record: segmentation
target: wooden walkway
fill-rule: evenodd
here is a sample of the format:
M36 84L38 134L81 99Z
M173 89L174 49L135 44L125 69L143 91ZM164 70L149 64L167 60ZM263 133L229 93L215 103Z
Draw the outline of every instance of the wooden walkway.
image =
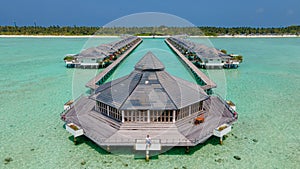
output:
M179 57L185 64L189 69L196 79L199 84L201 85L203 90L208 91L213 88L215 88L218 86L211 80L201 71L191 62L177 49L170 43L168 39L165 40L165 41L168 45Z
M139 41L133 46L124 53L116 60L101 72L92 79L86 84L86 87L88 87L94 90L98 87L100 86L98 85L104 83L107 78L111 75L122 61L142 42L142 39L139 40L141 41Z

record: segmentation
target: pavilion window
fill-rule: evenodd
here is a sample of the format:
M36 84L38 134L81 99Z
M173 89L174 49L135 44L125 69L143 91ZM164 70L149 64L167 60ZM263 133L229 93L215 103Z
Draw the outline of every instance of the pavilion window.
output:
M180 118L181 120L184 116L184 111L185 111L183 107L180 111Z
M140 119L140 111L137 111L136 114L136 119L135 119L137 123Z
M164 111L163 115L164 115L163 121L166 122L168 121L168 111Z
M201 102L203 101L199 102L199 111L203 110L203 102Z
M166 116L166 122L170 122L170 113L168 109L166 112L167 113Z
M129 120L129 116L128 111L124 110L124 122L128 122Z
M189 106L188 106L186 107L185 108L185 112L184 117L187 117L189 114Z
M143 110L142 113L143 111L142 115L143 113L143 122L147 122L148 116L147 110Z
M170 114L169 119L170 121L168 122L173 122L173 117L174 119L173 114L173 110L169 110L169 116Z
M162 112L160 118L161 116L161 122L165 122L165 116L166 112L164 111Z
M132 111L128 111L129 117L129 121L132 122L133 120L133 112Z
M124 111L124 121L127 122L128 122L129 119L128 114L128 113L125 109Z
M168 122L172 122L173 120L173 111L171 110L166 111L168 112Z
M142 113L143 111L143 121L146 122L147 122L148 116L147 110L143 110Z
M163 122L163 116L164 112L163 111L159 111L159 122Z
M178 113L178 118L181 119L182 119L182 110L179 110Z
M121 111L117 110L116 110L116 120L117 118L120 122L121 120L121 116L122 118Z
M152 111L150 112L152 112L150 116L154 117L153 118L152 122L153 121L154 122L158 122L158 111L154 110Z
M166 111L163 111L161 115L161 122L165 122L166 120Z
M189 106L185 107L181 109L180 108L179 119L181 119L188 116L189 114Z
M166 120L166 111L161 111L160 114L160 122L165 122Z
M173 111L169 110L165 110L167 111L164 111L163 116L164 116L163 121L166 122L172 122L173 118Z
M191 105L191 113L195 113L199 111L199 103L194 103L196 104Z
M155 122L160 122L161 119L160 116L161 115L159 111L157 109L155 112L156 118Z
M112 107L109 106L109 116L117 120L121 120L121 111L118 111L116 108Z
M176 110L176 120L177 120L181 119L181 115L180 110Z
M143 111L138 111L139 113L139 117L138 121L141 122L143 121Z
M136 122L146 122L147 120L147 110L140 110L136 112Z
M152 110L150 110L150 122L154 122L154 118L155 120L154 115L154 111Z
M136 118L136 112L135 111L131 111L131 121L135 121L136 120L135 116Z
M131 120L131 112L130 111L126 111L125 109L124 114L124 118L126 122L130 122Z
M151 122L155 122L157 118L156 115L156 111L152 110L154 111L150 111Z
M104 114L108 113L107 112L107 107L104 103L100 102L97 103L98 109L98 111Z
M151 110L150 113L150 121L153 122L158 122L158 114L159 114L157 110Z

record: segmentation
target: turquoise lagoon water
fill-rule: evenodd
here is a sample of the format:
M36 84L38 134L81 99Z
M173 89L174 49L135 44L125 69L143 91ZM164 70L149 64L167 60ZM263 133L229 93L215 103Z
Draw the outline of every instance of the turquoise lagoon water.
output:
M184 154L184 148L175 148L161 155L147 163L143 160L134 159L132 154L115 155L107 153L87 139L83 139L82 143L75 146L70 139L70 135L62 128L63 124L59 116L65 102L70 99L86 92L84 85L98 70L66 69L62 59L66 53L77 53L85 46L87 39L83 38L0 38L0 45L0 148L0 168L140 168L295 168L299 168L300 160L300 135L298 130L300 126L300 52L299 48L300 38L272 38L268 39L260 38L255 39L215 38L211 40L215 47L227 49L228 52L242 54L245 58L239 69L231 70L210 70L205 72L219 85L215 92L236 103L239 114L239 119L233 127L233 131L224 141L224 145L217 144L218 140L214 138L209 139L206 143L192 148L190 155ZM168 72L174 75L185 79L194 82L193 78L164 43L162 39L145 39L143 43L123 62L110 79L114 79L127 74L132 71L135 63L149 50L153 51L165 65ZM4 160L9 157L13 159L8 164ZM117 39L103 39L104 43ZM237 160L232 156L239 156L242 160Z

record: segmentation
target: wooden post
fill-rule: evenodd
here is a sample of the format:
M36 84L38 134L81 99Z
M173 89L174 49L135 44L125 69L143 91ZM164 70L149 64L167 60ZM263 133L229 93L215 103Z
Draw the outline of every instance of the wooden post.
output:
M222 146L223 142L223 137L220 137L220 143Z
M74 145L76 145L76 141L77 141L75 136L72 136L75 138L73 139Z
M150 110L147 110L147 122L150 123Z
M148 163L149 159L149 145L146 145L146 160Z
M173 123L177 122L176 121L176 112L177 111L173 110Z
M107 116L110 116L109 109L109 105L107 105Z
M122 118L122 123L126 122L125 121L124 117L125 113L124 115L124 110L121 111L121 117L122 115L121 120Z
M190 150L189 152L189 146L187 146L185 150L185 153L188 154L189 154Z

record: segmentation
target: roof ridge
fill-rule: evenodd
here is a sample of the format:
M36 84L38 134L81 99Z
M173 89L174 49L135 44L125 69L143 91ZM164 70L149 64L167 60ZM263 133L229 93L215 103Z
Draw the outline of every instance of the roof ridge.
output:
M141 58L143 59L141 59L136 63L134 68L137 70L143 71L146 70L153 70L155 71L164 70L165 68L164 64L150 51L149 51L144 55L145 56Z
M185 87L189 88L189 89L194 91L198 93L196 94L201 94L203 96L207 96L201 92L202 90L201 86L195 83L195 84L191 82L187 81L184 79L171 75L168 72L164 71L163 71L168 77L174 81L175 81L179 88L181 87L178 85L181 85ZM183 82L189 83L194 85L198 87L199 90L197 90L193 88L189 85L185 85ZM179 107L178 107L170 96L167 90L165 90L168 96L169 96L171 101L173 102L177 109L179 109ZM160 80L160 79L157 78L162 86L165 88L163 89L167 89L166 88ZM182 81L178 81L177 79L181 80ZM195 103L190 103L193 104Z
M154 63L153 57L150 57L150 59L152 63L152 65L156 65ZM147 54L149 53L148 51ZM151 51L151 53L152 53L152 52Z
M123 77L118 78L118 79L123 78L125 78L117 82L113 83L111 83L115 81L113 80L109 82L106 83L110 83L113 84L106 87L99 91L98 92L101 92L107 89L120 83L128 79L129 77L132 73L131 74L123 76ZM115 80L117 80L116 78ZM97 91L97 89L95 90Z
M165 88L160 80L157 75L157 72L155 72L155 75L157 79L158 80L160 85L164 90L169 98L172 102L172 103L176 108L177 110L178 108L178 107L175 103L174 101L169 94L167 90L165 90Z
M198 93L198 94L202 94L201 95L209 97L210 96L206 95L203 93L202 92L203 88L202 90L201 86L196 83L194 83L190 82L178 77L174 76L172 76L178 79L182 80L182 81L178 81L175 79L174 79L176 82L181 84L195 91L195 90L196 89L188 85L184 85L184 83L183 82L187 83L185 82L187 82L197 86L199 90L196 90Z
M194 83L187 81L186 80L179 77L174 76L172 77L175 81L182 84L185 84L181 82L176 80L177 79L174 79L174 77L178 79L183 80L185 82L191 83L192 84L200 88L201 90L201 86L196 83ZM195 89L189 86L185 85L186 86L194 90Z
M123 106L128 99L139 84L141 80L144 75L142 72L141 75L138 81L131 91L129 92L128 96L124 99L122 103L119 107L119 110L122 109Z
M166 89L166 88L158 77L157 74L157 72L155 72L155 74L157 77L158 81L159 81L161 86L163 87L166 92L167 95L175 106L177 110L178 108L179 110L179 108L168 92ZM171 79L176 81L173 77L169 75L170 74L165 71L162 72L164 72L169 76L167 77L171 77Z

